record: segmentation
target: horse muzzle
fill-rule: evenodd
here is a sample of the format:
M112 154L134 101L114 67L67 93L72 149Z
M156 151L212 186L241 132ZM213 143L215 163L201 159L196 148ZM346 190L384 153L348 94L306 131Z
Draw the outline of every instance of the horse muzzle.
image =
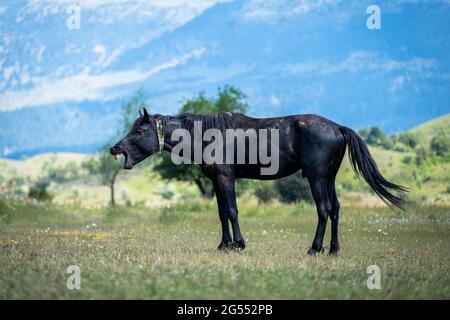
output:
M121 155L124 151L121 147L116 145L116 146L110 148L110 153L114 158L116 160L120 158L120 153Z

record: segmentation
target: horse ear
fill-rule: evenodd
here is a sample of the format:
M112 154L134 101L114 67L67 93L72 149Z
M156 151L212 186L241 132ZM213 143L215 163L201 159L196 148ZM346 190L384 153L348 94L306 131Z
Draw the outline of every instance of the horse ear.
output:
M140 109L139 111L139 117L142 117L143 115Z
M150 117L148 112L145 107L143 109L144 113L144 117L147 121L149 118Z

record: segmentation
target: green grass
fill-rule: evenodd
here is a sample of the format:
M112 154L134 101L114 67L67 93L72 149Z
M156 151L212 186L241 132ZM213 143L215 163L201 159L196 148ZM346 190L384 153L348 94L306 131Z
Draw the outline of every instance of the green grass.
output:
M360 299L424 299L450 299L450 277L448 273L450 241L450 211L448 207L412 207L405 213L393 212L381 207L372 208L356 207L344 201L341 216L341 254L334 259L325 254L311 257L305 255L315 232L316 216L313 208L307 205L286 205L275 203L262 206L249 198L239 199L241 227L247 242L247 248L243 253L215 251L220 239L220 226L214 201L189 201L161 209L136 208L96 209L5 201L0 198L0 298L76 299L83 298L153 298L301 299L317 298ZM366 288L367 267L374 264L381 268L381 290L370 290ZM71 265L78 265L81 269L81 290L68 290L66 268ZM329 226L325 246L329 241Z

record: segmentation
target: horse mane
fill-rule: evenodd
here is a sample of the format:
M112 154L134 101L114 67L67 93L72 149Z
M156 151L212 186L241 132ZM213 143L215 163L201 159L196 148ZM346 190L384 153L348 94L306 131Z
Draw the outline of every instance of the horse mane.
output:
M184 113L176 117L181 123L182 128L187 130L191 133L193 133L195 121L201 121L202 125L202 130L203 132L209 129L217 129L223 132L227 129L234 129L237 127L239 120L243 119L245 116L239 113L223 112L213 114L209 115L205 115L188 113Z

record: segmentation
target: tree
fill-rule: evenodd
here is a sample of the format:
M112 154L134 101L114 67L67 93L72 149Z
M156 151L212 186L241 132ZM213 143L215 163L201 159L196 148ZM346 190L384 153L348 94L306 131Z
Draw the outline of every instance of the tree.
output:
M430 144L430 148L436 155L441 156L445 156L450 150L450 137L445 134L446 133L440 132L438 134L433 137Z
M368 139L369 133L369 129L366 127L363 128L358 131L358 133L366 142Z
M189 113L209 115L219 112L236 112L245 113L247 110L246 95L239 90L231 86L227 86L218 89L217 98L210 98L201 93L186 101L182 107L179 113ZM184 181L193 181L203 196L208 198L214 196L214 190L211 181L202 174L199 166L190 164L186 165L174 165L171 160L170 156L164 155L159 162L155 166L155 170L165 179L174 179Z
M125 135L131 128L140 109L144 107L149 108L146 99L145 93L139 89L129 101L122 106L122 108L119 129L116 135L110 139L110 142L102 146L99 150L98 154L92 157L83 164L83 168L87 169L90 174L96 174L100 176L100 180L102 184L109 186L110 190L110 203L113 207L115 204L115 186L116 180L122 167L122 161L114 161L109 154L109 148L113 143L116 140L120 137Z
M100 177L100 182L104 185L110 186L110 202L111 206L115 206L115 185L117 177L122 167L122 163L119 161L114 161L109 154L109 146L110 145L106 144L99 149L99 154L91 158L84 163L83 162L83 167L88 170L92 174L98 174Z
M374 126L373 128L372 126L369 132L367 129L361 129L359 132L362 137L366 140L369 145L383 147L383 148L388 150L393 148L393 141L378 127Z

